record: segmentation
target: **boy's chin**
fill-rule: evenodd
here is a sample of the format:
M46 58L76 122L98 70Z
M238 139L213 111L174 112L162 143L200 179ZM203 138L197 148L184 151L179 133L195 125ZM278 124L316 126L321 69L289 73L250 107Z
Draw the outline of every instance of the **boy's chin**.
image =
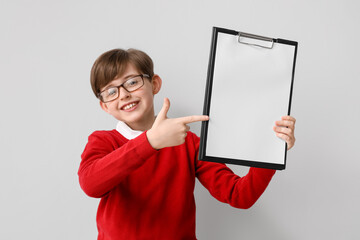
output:
M116 118L116 119L125 123L133 129L133 130L137 130L137 128L147 128L152 126L154 119L154 112L148 111L138 111L141 109L138 109L130 113L126 112L124 114L114 115L112 116Z
M115 117L116 119L125 123L129 126L139 123L144 121L141 116L131 116L127 117Z

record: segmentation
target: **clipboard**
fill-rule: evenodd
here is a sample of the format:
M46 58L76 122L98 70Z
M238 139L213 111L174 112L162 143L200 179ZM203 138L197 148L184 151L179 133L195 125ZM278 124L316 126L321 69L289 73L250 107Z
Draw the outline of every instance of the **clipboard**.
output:
M287 143L276 136L273 128L276 120L280 120L281 116L290 115L291 103L298 43L294 41L266 37L223 28L213 27L212 38L207 77L203 114L209 116L210 120L202 123L201 130L199 152L199 160L281 170L285 169L286 163Z

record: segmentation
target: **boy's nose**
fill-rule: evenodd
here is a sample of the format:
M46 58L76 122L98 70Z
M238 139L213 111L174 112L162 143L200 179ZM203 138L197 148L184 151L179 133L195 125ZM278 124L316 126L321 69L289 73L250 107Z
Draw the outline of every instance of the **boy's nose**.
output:
M120 87L119 91L120 99L125 99L130 97L130 92L129 92L122 87Z

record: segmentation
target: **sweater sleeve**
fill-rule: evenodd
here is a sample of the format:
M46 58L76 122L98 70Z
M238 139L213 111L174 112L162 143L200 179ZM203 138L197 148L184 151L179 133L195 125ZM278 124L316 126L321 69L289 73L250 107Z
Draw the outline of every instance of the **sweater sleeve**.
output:
M202 161L198 160L199 139L196 135L196 144L197 150L195 162L196 162L196 176L205 188L207 188L211 195L221 202L227 203L236 208L248 209L255 203L265 190L276 171L274 170L251 167L247 175L240 177L233 173L233 171L224 164Z
M136 138L128 141L121 146L117 148L112 139L103 132L99 131L89 136L88 142L81 156L82 160L78 171L80 186L87 195L98 198L103 196L115 187L130 174L135 170L144 164L147 159L157 152L155 149L153 149L147 139L145 132Z

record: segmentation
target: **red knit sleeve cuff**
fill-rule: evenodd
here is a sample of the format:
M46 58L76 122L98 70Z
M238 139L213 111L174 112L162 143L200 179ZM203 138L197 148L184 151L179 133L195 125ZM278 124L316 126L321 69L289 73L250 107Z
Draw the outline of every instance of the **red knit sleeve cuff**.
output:
M152 155L157 152L157 150L153 148L149 142L145 131L140 135L136 138L132 140L137 142L136 143L137 146L142 146L139 148L135 148L133 149L137 151L135 152L145 160L149 158Z

